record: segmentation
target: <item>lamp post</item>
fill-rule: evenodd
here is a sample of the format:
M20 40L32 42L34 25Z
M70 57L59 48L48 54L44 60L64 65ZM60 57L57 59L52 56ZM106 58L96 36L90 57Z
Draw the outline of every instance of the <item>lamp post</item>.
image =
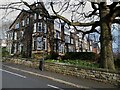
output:
M42 60L39 61L39 68L42 72L44 69L44 39L42 35L42 47L43 55L42 53L43 57L42 55Z

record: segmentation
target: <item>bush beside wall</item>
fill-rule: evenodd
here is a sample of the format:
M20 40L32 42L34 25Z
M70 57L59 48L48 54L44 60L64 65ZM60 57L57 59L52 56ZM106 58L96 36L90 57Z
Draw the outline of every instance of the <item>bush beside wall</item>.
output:
M92 52L69 52L65 54L62 58L63 59L77 60L75 59L83 60L87 60L94 61L98 59L98 55Z
M6 47L3 47L2 50L2 57L6 57L9 56L9 53L6 49Z

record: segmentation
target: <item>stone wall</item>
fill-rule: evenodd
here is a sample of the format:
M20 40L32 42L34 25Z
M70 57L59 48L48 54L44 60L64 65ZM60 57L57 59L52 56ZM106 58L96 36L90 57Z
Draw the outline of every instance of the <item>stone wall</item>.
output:
M75 66L67 65L58 64L50 63L45 63L45 69L48 70L53 71L59 73L63 73L65 75L72 75L77 77L88 78L86 79L91 79L107 83L118 84L120 81L120 77L119 72L115 72L102 69L83 68Z
M46 71L47 70L52 71L57 73L61 73L65 75L70 75L74 76L79 77L90 79L91 79L107 83L111 83L116 85L120 84L120 72L116 72L103 69L98 69L86 68L74 66L68 65L57 63L50 63L46 62L44 67ZM11 62L17 64L23 64L23 65L35 68L38 68L39 66L39 62L27 61L29 60L23 59L15 59L11 58L13 59L9 58L11 59L7 59L4 61Z

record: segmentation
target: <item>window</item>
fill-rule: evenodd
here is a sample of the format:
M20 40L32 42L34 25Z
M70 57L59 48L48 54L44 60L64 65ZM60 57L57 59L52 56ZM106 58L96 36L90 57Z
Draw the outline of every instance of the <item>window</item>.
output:
M76 41L76 45L78 48L79 45L77 44L79 44L77 39Z
M24 31L21 31L21 37L23 37L24 33Z
M44 42L43 46L44 50L47 50L47 40L48 39L44 38Z
M59 42L58 44L59 52L62 52L62 46Z
M8 32L7 37L7 39L10 40L10 34Z
M44 33L47 33L47 26L45 22L44 27Z
M59 31L55 31L55 38L59 39L60 37L60 32Z
M60 33L58 32L56 32L56 37L59 38L60 37Z
M60 24L59 20L55 20L54 23L54 28L58 30L61 30L61 22Z
M27 19L27 24L29 24L29 16Z
M42 43L43 45L42 37L37 37L37 50L42 50L42 45L43 47Z
M17 44L14 44L14 53L16 53L17 49Z
M64 44L61 44L61 52L64 53L65 51Z
M71 42L71 44L74 44L74 39L72 37Z
M19 46L19 50L21 54L23 49L23 44L21 43Z
M14 40L17 40L17 33L15 31L14 36Z
M70 43L70 36L66 35L65 38L65 43Z
M34 16L34 20L38 19L37 18L37 14L35 12Z
M69 52L74 52L74 50L73 46L69 46L68 49L69 47Z
M14 32L10 33L10 40L14 39L13 38L13 33Z
M43 19L42 18L39 14L39 19Z
M37 45L37 41L35 36L33 39L33 50L36 50Z
M54 50L56 53L56 43L54 43Z
M18 22L15 26L15 30L16 29L20 28L20 24Z
M25 26L25 20L22 20L22 26Z
M38 22L38 32L42 32L42 23L40 22Z
M32 32L36 32L36 23L34 23L34 31Z

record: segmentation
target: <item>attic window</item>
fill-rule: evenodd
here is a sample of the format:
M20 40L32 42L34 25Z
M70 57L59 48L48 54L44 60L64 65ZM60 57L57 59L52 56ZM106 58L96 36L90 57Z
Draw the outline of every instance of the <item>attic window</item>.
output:
M20 24L18 23L15 25L15 29L18 29L20 26Z

